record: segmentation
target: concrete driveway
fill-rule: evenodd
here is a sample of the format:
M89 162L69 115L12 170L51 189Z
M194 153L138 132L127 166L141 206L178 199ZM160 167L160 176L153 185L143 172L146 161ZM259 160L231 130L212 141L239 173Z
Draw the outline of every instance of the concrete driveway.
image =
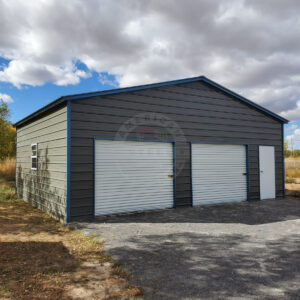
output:
M181 208L159 211L97 218L93 223L77 223L77 227L87 234L100 234L105 243L105 251L112 256L114 260L130 271L132 275L131 282L143 288L145 299L267 299L300 299L300 200L267 200L269 201L249 202L189 208Z

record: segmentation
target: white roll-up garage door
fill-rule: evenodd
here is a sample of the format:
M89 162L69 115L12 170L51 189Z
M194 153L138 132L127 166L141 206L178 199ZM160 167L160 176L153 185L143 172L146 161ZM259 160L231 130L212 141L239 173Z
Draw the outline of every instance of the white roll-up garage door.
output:
M246 163L246 146L242 145L205 144L200 144L194 143L192 146L192 178L193 200L193 205L197 205L219 203L243 201L247 199L247 178L246 174L247 170Z
M173 207L173 143L154 142L102 140L95 140L95 215L100 215L124 212L128 212L154 209L169 208Z

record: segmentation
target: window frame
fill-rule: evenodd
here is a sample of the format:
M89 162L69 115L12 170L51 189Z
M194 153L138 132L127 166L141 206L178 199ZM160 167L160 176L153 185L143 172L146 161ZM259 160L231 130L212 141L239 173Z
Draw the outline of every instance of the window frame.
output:
M31 144L31 170L37 170L38 168L38 143L35 143ZM37 154L33 155L33 146L37 147L36 148L36 153ZM36 160L36 166L34 169L33 165L33 161L34 157Z

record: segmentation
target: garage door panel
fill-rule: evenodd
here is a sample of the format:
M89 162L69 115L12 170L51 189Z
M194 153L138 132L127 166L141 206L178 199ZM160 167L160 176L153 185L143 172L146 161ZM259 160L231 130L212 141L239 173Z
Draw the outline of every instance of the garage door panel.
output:
M193 204L195 205L219 203L230 202L243 201L247 199L247 176L245 176L246 172L246 147L242 145L201 144L192 144L192 176L193 198Z
M95 215L116 213L173 207L173 177L168 175L173 175L173 143L119 141L96 140L95 145Z
M139 170L137 169L136 171L132 170L126 170L126 173L124 170L120 171L111 172L106 176L104 175L106 170L103 169L102 172L98 172L95 174L99 176L99 178L107 179L105 178L115 179L119 179L120 181L124 179L131 179L133 180L140 175L145 175L145 171L144 173L143 170ZM158 174L155 170L152 170L152 172L147 172L147 175L152 177L150 178L153 179L162 179L160 178L164 176L166 177L169 175L173 174L173 170L170 170L166 172L162 172ZM122 172L122 174L119 173Z

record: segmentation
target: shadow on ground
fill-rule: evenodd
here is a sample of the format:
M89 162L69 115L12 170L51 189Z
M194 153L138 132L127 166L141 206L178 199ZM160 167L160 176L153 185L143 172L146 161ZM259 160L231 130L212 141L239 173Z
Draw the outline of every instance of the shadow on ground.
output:
M56 299L62 299L63 289L60 280L58 283L55 275L64 272L70 272L76 269L79 263L69 252L62 242L45 242L31 241L23 242L20 241L16 242L0 242L0 280L11 293L16 299L32 299L32 295L36 295L36 299L40 299L41 294L43 298Z
M107 223L238 223L250 225L255 225L290 220L294 220L300 218L300 199L286 199L282 200L270 200L224 204L181 208L137 213L97 217L92 222Z
M186 232L177 234L140 236L136 238L132 238L124 246L111 249L110 253L117 259L122 266L128 268L132 275L133 283L143 287L146 299L223 299L229 297L271 299L295 299L299 296L300 290L299 284L300 280L300 236L294 235L285 238L267 242L254 240L249 236L234 235L213 236Z

